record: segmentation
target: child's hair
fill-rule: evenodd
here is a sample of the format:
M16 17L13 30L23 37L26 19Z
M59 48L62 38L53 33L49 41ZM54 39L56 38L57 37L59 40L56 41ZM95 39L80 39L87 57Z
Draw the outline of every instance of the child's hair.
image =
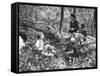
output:
M40 39L41 38L40 35L37 35L37 39Z
M81 29L85 28L85 24L83 24L85 23L81 24Z
M21 36L21 37L24 41L25 43L27 39L27 34L26 36L25 32L19 32L19 36Z

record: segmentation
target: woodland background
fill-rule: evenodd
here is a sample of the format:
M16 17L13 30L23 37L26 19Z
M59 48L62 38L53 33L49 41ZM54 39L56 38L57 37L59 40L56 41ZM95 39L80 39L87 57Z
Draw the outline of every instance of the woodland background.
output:
M45 25L41 28L43 29L46 24L47 24L60 31L61 30L67 33L69 29L70 15L72 13L74 13L75 14L77 19L79 23L79 27L83 22L85 24L86 28L88 34L92 36L95 36L96 24L96 10L91 8L90 9L86 8L82 8L66 7L59 7L53 6L55 7L51 6L42 6L26 5L20 5L19 17L20 21L23 20L27 20L32 22L36 24L37 26L37 23L41 25Z

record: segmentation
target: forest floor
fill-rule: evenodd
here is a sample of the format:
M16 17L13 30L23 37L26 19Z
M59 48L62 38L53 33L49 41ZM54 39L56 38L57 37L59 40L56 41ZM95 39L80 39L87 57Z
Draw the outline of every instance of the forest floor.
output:
M56 53L53 55L55 56L47 56L43 55L40 51L36 50L34 50L34 44L30 43L26 46L24 47L20 50L19 51L19 71L30 71L43 70L47 70L62 69L74 68L78 68L95 67L96 65L96 45L95 47L96 43L94 42L85 46L78 50L82 52L78 54L81 54L77 57L74 57L69 55L68 52L67 52L63 50L64 48L64 44L60 45L61 44L56 44L52 45L54 46L56 50L55 49ZM66 48L69 48L74 45L70 45L72 46ZM28 47L31 46L31 48ZM78 45L77 48L79 47Z

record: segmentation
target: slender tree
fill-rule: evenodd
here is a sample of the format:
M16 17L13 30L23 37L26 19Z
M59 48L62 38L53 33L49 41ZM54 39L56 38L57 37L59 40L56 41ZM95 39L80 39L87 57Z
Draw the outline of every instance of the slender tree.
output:
M76 8L73 8L73 14L75 14L76 10Z
M96 28L96 10L94 10L94 15L92 25L93 36L95 34Z
M61 18L60 23L59 32L61 32L63 19L64 15L64 7L61 7Z

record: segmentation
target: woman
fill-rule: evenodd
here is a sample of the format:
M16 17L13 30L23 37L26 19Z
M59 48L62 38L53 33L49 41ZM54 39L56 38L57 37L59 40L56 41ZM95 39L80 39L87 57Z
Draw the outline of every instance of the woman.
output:
M73 14L71 14L70 17L71 18L70 25L70 30L69 31L70 33L77 32L78 28L79 30L78 21L76 20L76 16Z

